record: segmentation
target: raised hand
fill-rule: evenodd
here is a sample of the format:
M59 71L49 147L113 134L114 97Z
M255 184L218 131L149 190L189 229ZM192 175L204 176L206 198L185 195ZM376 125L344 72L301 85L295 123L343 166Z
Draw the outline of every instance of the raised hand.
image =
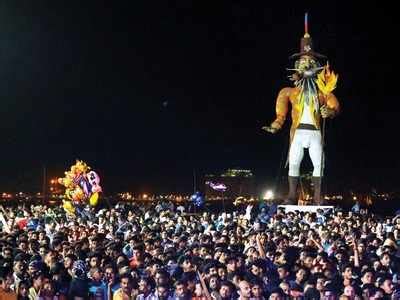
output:
M322 118L327 118L332 116L333 114L333 110L329 108L325 105L323 105L320 109L321 114Z
M279 130L275 128L270 126L263 126L262 129L263 130L270 133L274 134Z

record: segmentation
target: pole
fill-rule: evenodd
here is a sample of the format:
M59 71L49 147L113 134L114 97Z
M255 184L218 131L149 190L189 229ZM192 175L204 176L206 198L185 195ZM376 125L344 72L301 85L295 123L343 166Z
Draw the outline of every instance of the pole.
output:
M322 184L323 180L322 179L323 175L324 163L324 152L325 140L326 122L326 118L323 118L322 120L322 124L321 141L321 157L320 176L321 183L320 192L320 200L322 196Z
M193 195L197 194L196 193L196 188L197 190L196 183L196 175L195 168L193 168ZM192 207L193 205L193 211L196 215L196 203L192 202L191 205ZM190 210L190 205L189 208Z
M194 188L193 192L196 193L196 188L197 190L196 183L196 173L194 168L193 170L193 190Z
M224 196L224 192L222 189L222 199L223 209L224 213L226 213L225 202Z
M42 204L44 205L46 202L46 198L47 184L46 167L44 164L43 169L43 175L42 192Z

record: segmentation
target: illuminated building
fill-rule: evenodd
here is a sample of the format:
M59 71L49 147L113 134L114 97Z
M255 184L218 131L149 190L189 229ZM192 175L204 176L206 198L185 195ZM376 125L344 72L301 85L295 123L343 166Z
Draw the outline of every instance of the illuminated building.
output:
M228 169L220 175L205 175L205 187L204 189L206 198L210 200L217 199L222 197L231 199L235 199L240 196L246 198L248 198L256 196L255 181L255 177L251 170L235 169ZM216 189L211 186L224 186L227 188L223 192L222 189Z

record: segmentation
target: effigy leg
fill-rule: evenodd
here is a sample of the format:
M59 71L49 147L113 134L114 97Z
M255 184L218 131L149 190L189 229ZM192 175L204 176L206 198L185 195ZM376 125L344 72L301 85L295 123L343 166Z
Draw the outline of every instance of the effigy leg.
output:
M296 205L297 203L297 188L299 180L299 177L297 176L288 176L289 188L289 192L287 198L284 202L284 204L291 205Z
M313 201L315 205L324 205L324 199L325 198L321 197L321 177L312 177L312 180L314 188L314 192Z

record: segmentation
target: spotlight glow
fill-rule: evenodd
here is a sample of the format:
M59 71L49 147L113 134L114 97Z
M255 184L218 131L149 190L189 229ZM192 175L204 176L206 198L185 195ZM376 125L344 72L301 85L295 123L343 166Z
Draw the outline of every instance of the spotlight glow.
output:
M268 190L264 193L264 197L262 197L266 200L270 200L274 198L274 194L272 190Z

